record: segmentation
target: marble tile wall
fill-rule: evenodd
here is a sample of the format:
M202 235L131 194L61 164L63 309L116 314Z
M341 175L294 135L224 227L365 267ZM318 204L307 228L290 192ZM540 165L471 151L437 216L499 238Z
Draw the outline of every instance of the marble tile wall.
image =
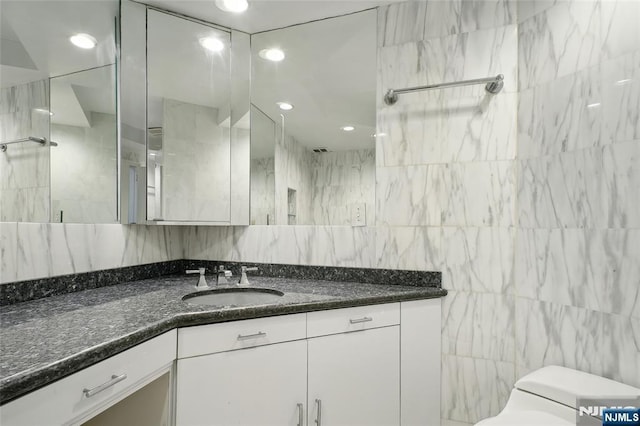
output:
M116 116L109 114L91 112L90 127L69 126L51 123L51 139L59 144L51 149L51 194L52 222L60 222L60 212L63 212L62 221L72 223L115 223L117 219L117 155Z
M93 225L83 224L51 224L3 222L0 225L0 283L4 283L129 266L179 259L184 257L181 227L104 224Z
M518 219L514 265L516 296L515 347L516 377L548 364L559 364L598 374L636 386L640 385L640 200L637 195L640 185L640 32L640 3L632 1L571 1L527 2L520 7L519 28L519 81L516 215Z
M0 215L0 221L22 221L45 222L49 221L49 147L29 142L10 145L5 153L0 152ZM49 80L41 80L34 82L0 89L0 142L25 138L31 136L49 138Z
M505 88L497 95L488 95L480 85L403 95L394 106L385 106L379 98L377 133L385 135L377 138L376 233L377 265L385 267L428 268L443 271L443 286L450 294L443 299L442 322L442 371L441 416L444 424L472 424L483 418L497 414L504 405L515 380L515 307L513 265L515 242L516 175L518 82L517 78L518 38L515 3L507 1L406 2L381 8L379 15L379 65L378 94L390 88L400 88L505 74Z
M186 258L191 259L265 263L276 263L326 266L361 267L370 268L375 267L375 227L317 226L304 226L272 225L267 226L233 227L185 227L183 244Z

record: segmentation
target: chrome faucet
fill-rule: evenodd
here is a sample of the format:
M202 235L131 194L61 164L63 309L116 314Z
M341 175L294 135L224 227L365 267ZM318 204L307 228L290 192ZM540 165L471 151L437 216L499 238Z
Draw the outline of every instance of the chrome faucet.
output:
M232 276L232 272L230 270L226 270L224 266L225 265L219 265L218 271L216 273L216 284L228 284L229 282L227 278Z
M247 277L247 271L256 271L259 269L256 267L251 267L241 266L241 276L240 280L238 284L240 286L248 285L250 284Z
M199 273L200 275L196 288L197 290L201 290L208 289L209 287L206 281L205 277L205 273L206 269L203 267L199 267L198 269L190 270L185 270L186 274L192 274Z

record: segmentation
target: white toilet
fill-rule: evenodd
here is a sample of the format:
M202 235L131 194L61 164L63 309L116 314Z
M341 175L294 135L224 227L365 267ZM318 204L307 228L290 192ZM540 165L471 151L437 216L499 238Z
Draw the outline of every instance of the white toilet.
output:
M497 416L480 421L476 426L555 426L576 425L577 397L629 397L640 396L640 389L594 375L559 366L548 366L530 373L516 382L506 405ZM601 419L585 416L581 418L581 424L590 425L601 425Z

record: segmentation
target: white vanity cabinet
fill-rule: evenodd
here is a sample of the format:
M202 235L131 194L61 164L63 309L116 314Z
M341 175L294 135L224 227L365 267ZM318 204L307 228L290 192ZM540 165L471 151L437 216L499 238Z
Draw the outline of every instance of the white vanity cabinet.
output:
M171 370L176 352L176 331L173 330L141 344L19 398L0 407L0 424L9 426L60 425L71 425L80 424L110 407Z
M306 395L307 346L306 341L306 313L285 316L256 319L180 329L178 334L179 346L177 368L176 399L176 425L244 425L303 426Z
M398 425L400 420L399 363L399 326L395 326L310 339L308 343L308 424L337 425L389 426Z
M181 426L204 425L228 425L259 426L268 425L314 426L397 425L439 425L440 363L440 299L425 300L330 310L185 328L179 329L176 395L176 425Z

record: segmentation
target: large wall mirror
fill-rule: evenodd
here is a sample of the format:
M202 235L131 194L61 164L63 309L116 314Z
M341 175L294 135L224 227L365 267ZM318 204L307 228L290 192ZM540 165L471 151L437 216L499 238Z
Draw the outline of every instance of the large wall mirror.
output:
M0 221L102 223L117 222L117 171L116 48L116 21L118 14L118 1L43 1L3 0L0 4L0 104L0 172Z
M122 14L123 102L123 130L122 211L123 223L194 224L248 224L249 188L249 36L204 22L131 2L123 2Z
M251 224L346 225L361 226L374 224L375 172L376 68L376 9L251 35L252 72L251 77Z

